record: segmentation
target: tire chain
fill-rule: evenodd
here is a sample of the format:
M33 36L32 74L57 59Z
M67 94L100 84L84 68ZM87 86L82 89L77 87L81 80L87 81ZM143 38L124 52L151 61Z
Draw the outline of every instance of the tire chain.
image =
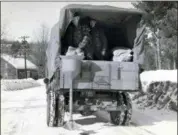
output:
M57 125L59 127L63 126L64 122L65 109L64 96L59 94L58 97L59 98L58 103L58 112Z
M116 125L122 125L123 121L124 121L125 113L124 111L114 111L116 112L111 112L111 122ZM124 105L124 101L123 96L120 92L118 93L117 94L117 98L116 96L117 102L117 106L123 106Z
M132 114L132 102L130 96L127 92L122 93L124 94L126 102L125 104L126 104L128 110L124 113L127 114L125 116L123 124L127 126L128 125L130 125Z
M50 102L49 107L49 127L53 127L56 123L55 122L55 115L56 103L55 98L56 100L56 95L53 91L49 91L48 95L49 93L49 100L51 100L47 102Z
M111 116L111 120L113 124L117 125L121 125L126 126L130 125L132 113L132 104L130 96L128 93L124 92L125 93L119 93L118 102L120 102L120 105L124 105L128 108L127 109L124 113L124 116L120 115L123 113L121 111L120 113L118 112L115 114L112 112L110 113L113 113L112 115L114 114L114 115L115 116ZM117 121L118 120L120 121Z

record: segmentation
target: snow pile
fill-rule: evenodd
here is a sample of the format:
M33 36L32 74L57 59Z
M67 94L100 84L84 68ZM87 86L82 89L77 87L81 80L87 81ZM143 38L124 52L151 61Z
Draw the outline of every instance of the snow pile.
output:
M30 78L28 79L21 79L7 80L1 80L1 89L5 91L10 91L21 90L34 87L40 86L42 85L38 82Z
M37 82L41 85L45 85L44 80L44 78L40 79L38 79Z
M177 70L160 70L156 71L151 71L143 72L140 77L141 77L142 89L144 90L140 92L135 94L132 99L143 108L148 107L152 108L155 107L159 109L171 109L177 111L178 111L177 106Z
M117 49L113 51L113 61L117 61L120 62L125 61L129 61L130 60L132 56L131 53L132 51L129 49Z
M147 92L148 88L152 83L157 82L164 82L169 81L175 83L177 83L177 70L157 70L155 71L146 71L142 73L141 73L140 77L142 85L142 88L143 92Z

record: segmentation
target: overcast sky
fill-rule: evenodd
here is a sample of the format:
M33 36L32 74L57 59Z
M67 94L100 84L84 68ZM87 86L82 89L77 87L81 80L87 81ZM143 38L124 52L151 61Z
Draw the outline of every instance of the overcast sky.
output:
M2 2L1 5L1 23L3 27L5 25L7 32L6 38L14 40L18 40L18 37L25 35L31 36L30 37L29 41L36 39L36 35L37 35L41 24L45 24L50 28L59 20L60 10L63 7L68 4L84 3L88 4L99 5L109 5L118 7L129 8L133 8L133 7L130 2Z

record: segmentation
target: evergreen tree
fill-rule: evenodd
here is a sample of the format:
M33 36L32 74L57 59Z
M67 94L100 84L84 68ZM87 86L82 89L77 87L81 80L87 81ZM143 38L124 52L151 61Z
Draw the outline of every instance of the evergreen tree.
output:
M149 41L156 45L155 48L157 53L157 57L158 70L159 68L168 69L173 69L177 68L177 2L175 1L142 1L138 2L134 2L133 5L137 8L142 10L146 12L147 14L144 18L144 22L151 31L153 34L153 38L155 38L155 40ZM150 57L152 54L148 52L147 57Z

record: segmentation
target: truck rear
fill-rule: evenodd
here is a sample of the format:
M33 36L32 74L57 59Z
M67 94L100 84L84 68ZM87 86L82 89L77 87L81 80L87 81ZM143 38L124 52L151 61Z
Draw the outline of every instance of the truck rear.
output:
M131 100L129 96L129 92L134 92L140 90L140 80L139 76L144 54L143 39L144 27L141 27L139 23L143 14L142 12L132 9L123 9L107 6L79 5L69 5L62 9L61 14L60 22L54 26L51 32L51 36L50 43L47 50L47 76L45 80L47 91L47 126L62 126L64 122L64 115L67 110L69 103L69 90L71 87L71 82L73 89L73 107L76 112L79 112L83 115L90 115L94 112L101 110L108 111L110 114L111 122L116 125L128 125L131 119L132 107ZM81 16L88 16L96 20L101 23L108 39L108 55L111 55L113 48L120 47L126 47L133 50L133 59L126 62L114 61L110 58L99 60L86 60L74 58L73 56L65 56L63 49L67 47L61 42L62 37L66 34L67 27L69 26L73 16L77 12Z

